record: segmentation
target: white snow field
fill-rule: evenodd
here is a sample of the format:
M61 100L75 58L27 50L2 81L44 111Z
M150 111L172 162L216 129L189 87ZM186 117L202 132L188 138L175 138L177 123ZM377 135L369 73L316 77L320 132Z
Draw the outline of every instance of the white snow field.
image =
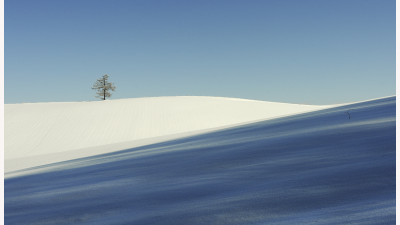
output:
M328 106L319 106L279 103L230 98L184 96L180 97L166 97L140 98L87 102L39 103L5 104L5 171L8 172L45 164L115 151L206 132L234 125L327 108Z
M387 97L373 100L256 122L149 145L25 169L17 175L6 178L4 182L5 224L158 224L162 225L237 224L396 224L396 97ZM55 151L65 143L59 138L60 146L55 145ZM110 101L103 104L111 104L115 101ZM71 135L64 130L66 136Z

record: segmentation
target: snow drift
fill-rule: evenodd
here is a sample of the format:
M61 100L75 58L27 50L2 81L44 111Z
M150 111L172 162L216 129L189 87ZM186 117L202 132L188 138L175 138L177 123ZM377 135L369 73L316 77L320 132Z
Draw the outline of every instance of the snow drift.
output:
M119 150L195 134L238 124L326 108L328 106L318 106L278 103L231 98L186 96L188 97L162 97L127 99L87 102L41 103L5 104L5 147L6 171L21 169L28 167Z
M204 224L395 224L396 207L396 110L395 97L380 99L260 122L146 146L28 169L29 174L5 179L5 224Z

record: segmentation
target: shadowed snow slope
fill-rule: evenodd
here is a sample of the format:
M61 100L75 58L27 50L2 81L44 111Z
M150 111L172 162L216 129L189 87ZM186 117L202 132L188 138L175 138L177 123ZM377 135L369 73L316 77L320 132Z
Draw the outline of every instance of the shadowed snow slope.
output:
M129 142L205 129L215 128L247 122L326 108L326 106L315 106L279 103L229 98L211 97L199 97L190 96L186 97L165 97L126 99L88 102L41 103L5 104L5 158L9 159L63 152L67 151L111 144Z
M255 123L171 141L29 169L27 174L5 179L5 224L204 224L395 224L395 169L396 165L395 152L395 119L395 97L385 98Z

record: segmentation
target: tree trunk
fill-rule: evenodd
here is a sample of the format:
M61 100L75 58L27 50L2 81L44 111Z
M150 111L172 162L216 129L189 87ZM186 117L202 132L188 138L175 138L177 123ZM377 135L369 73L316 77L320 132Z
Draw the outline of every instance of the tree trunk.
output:
M106 81L103 77L103 100L107 99L106 98L106 82L105 84Z

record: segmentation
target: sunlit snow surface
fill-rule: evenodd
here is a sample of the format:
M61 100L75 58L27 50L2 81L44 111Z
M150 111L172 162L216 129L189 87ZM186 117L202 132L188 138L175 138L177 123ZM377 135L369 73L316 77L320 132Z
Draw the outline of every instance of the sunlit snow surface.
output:
M395 224L395 106L395 97L381 99L246 125L206 134L117 152L29 169L14 177L5 179L5 224L12 224Z

